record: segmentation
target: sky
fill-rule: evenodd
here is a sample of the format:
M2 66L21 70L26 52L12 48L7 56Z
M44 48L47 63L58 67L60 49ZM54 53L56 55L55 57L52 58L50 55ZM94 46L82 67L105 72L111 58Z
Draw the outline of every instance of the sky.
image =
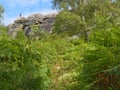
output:
M4 19L3 18L3 23L6 25L13 23L15 19L19 18L20 12L22 16L25 17L26 17L32 14L37 13L46 14L51 13L55 13L58 11L54 10L53 10L51 1L53 0L0 0L0 4L4 7L5 11L3 15Z

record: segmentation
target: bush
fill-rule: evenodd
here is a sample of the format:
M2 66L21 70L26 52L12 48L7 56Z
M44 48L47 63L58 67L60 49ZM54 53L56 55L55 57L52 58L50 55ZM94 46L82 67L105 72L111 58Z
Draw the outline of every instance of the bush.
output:
M43 90L48 88L49 86L50 81L48 77L49 72L47 65L43 63L41 58L40 51L34 48L32 44L28 43L28 41L24 42L22 41L18 41L18 39L13 39L15 40L9 39L2 39L4 38L0 39L0 53L1 51L0 58L0 89L3 90L10 90L10 89L14 90L18 89L27 90L27 89L32 90L36 90L38 89Z
M120 43L119 39L120 39L119 33L119 28L115 28L113 27L108 30L100 31L94 31L93 35L92 33L92 38L91 40L94 47L95 48L93 48L86 50L83 57L84 57L82 61L83 65L82 69L82 73L80 73L79 77L80 89L85 90L115 90L119 90L120 86L120 71L119 73L120 65L120 51L119 46L120 48Z
M80 19L81 21L80 16L76 15L78 14L73 14L73 13L66 11L62 11L64 12L60 12L57 17L56 20L55 24L54 25L53 33L62 34L66 34L70 36L72 36L80 33L81 28L81 24L82 26Z

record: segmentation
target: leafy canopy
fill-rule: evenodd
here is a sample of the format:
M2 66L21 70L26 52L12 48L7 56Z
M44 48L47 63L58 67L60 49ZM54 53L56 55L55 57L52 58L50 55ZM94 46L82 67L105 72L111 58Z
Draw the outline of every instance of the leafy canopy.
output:
M2 5L0 5L0 21L1 23L1 19L3 18L4 9Z
M71 32L71 28L76 29L72 31L78 34L78 30L84 37L84 38L86 42L89 38L89 32L96 28L101 28L101 29L105 27L106 28L108 28L110 24L111 25L120 25L119 21L120 21L119 15L120 15L119 7L120 5L120 1L118 0L114 1L108 0L53 0L53 4L54 8L55 8L67 13L68 14L63 13L63 15L58 15L56 22L57 23L59 23L59 26L58 28L58 25L58 24L55 24L55 27L59 29L55 29L56 32L62 31L61 30L61 28L63 29L63 25L64 27L64 29L68 32L68 36ZM81 23L78 23L78 19L79 21ZM76 14L76 18L74 17ZM75 25L71 25L71 23L73 24ZM79 28L75 28L79 26ZM62 25L60 25L61 22ZM75 22L77 23L72 23ZM63 16L64 14L64 18ZM71 22L70 20L71 18ZM66 23L67 21L67 25ZM68 13L69 12L71 13ZM62 22L63 21L65 22ZM67 28L68 27L70 28Z

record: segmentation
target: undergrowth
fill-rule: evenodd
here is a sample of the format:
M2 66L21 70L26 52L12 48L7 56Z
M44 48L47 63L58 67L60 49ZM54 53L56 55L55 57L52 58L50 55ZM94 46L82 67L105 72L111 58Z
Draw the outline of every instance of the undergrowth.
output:
M3 90L119 90L120 86L120 74L119 70L120 68L120 58L119 60L120 54L119 56L120 51L119 47L120 45L119 38L120 38L119 33L119 28L113 27L112 29L100 31L96 30L95 31L91 33L90 40L89 42L85 42L80 38L75 39L71 39L71 37L65 36L64 37L59 35L48 35L48 34L44 36L38 40L30 40L28 37L24 36L24 33L19 33L17 37L15 39L9 38L10 37L6 34L1 34L0 39L0 89Z

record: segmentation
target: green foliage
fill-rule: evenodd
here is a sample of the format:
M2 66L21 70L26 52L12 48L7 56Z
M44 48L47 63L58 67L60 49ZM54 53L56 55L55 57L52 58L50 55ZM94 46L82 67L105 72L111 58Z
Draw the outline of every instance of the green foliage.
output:
M94 29L94 30L90 35L90 42L85 43L83 39L79 38L75 39L67 36L61 35L50 35L46 34L39 40L30 40L29 38L25 37L23 32L18 32L18 33L15 39L12 39L8 38L8 36L4 38L4 33L3 36L1 34L0 43L0 89L4 90L7 89L7 90L11 89L15 90L18 89L27 90L25 89L34 90L68 90L103 90L101 89L110 90L119 90L120 80L120 74L119 70L120 66L120 54L120 48L119 50L120 42L119 40L120 36L119 27L113 26L109 26L111 27L106 30L102 30Z
M1 25L1 20L3 17L4 9L2 5L0 5L0 23Z
M38 38L39 40L40 34L40 29L39 25L31 25L31 32L29 34L30 39L34 39Z
M7 33L7 28L4 26L0 25L0 38L7 38L9 36L5 33Z
M64 12L60 12L57 17L56 19L56 23L54 25L55 28L53 29L53 33L62 34L66 34L70 36L77 34L80 32L80 29L82 25L81 24L80 17L76 14L70 13L72 12L65 11Z
M26 42L21 41L17 39L14 40L10 39L5 39L1 38L0 41L0 74L0 89L4 90L8 89L7 90L13 89L12 90L20 89L25 90L27 89L32 90L36 90L38 89L43 90L48 88L49 86L50 81L48 77L48 69L46 64L42 63L41 55L39 50L35 49L35 47L26 41Z
M59 8L64 9L57 16L52 35L44 32L36 25L31 26L32 32L30 37L26 37L21 30L17 32L16 38L12 39L6 34L7 30L5 27L0 26L0 89L3 90L119 90L120 86L120 31L119 27L120 23L119 12L118 8L120 3L118 0L112 2L109 0L78 0L74 1L64 0L53 0L55 5ZM74 35L79 35L83 38L78 38L70 37ZM89 42L84 42L85 39L86 41L89 37ZM35 38L40 37L37 39Z
M119 73L120 65L120 48L119 50L120 43L119 38L120 40L119 32L120 34L119 28L114 27L107 30L99 31L94 31L92 35L92 39L91 39L94 46L94 48L93 49L89 49L86 51L85 51L82 62L84 64L83 66L82 73L80 75L80 88L84 90L93 90L95 89L100 90L104 89L105 90L109 90L110 87L113 90L119 90L120 86L120 71Z
M24 30L18 30L16 35L15 38L17 40L21 42L24 41L28 40L27 39L23 31Z
M76 33L81 35L84 39L85 41L89 41L89 34L93 29L98 28L99 28L99 30L103 29L107 28L106 29L112 25L116 25L118 26L120 25L119 21L120 21L119 15L120 17L119 7L120 5L119 0L112 1L110 0L76 0L72 1L66 0L52 0L53 2L53 6L59 9L63 12L65 13L58 15L55 26L56 28L55 30L61 33L62 32L64 32L64 29L68 31L67 33L68 35L70 34L75 35ZM64 12L67 11L66 13ZM72 31L74 32L71 32Z

